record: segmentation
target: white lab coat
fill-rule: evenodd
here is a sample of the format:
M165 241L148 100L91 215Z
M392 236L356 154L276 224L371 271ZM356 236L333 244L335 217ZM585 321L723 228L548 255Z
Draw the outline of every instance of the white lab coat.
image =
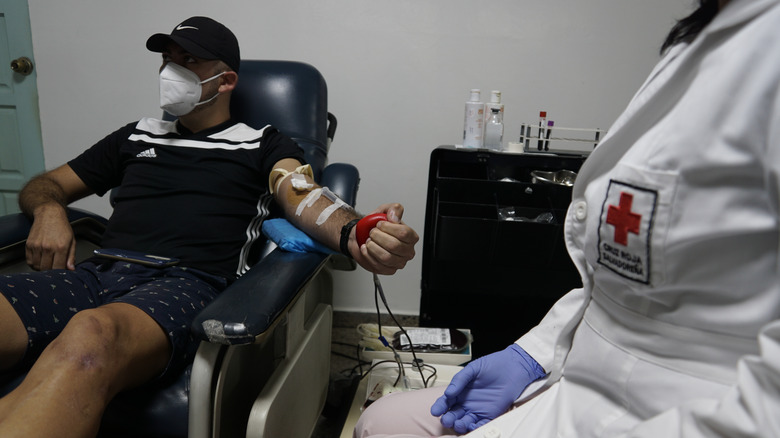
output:
M550 373L528 387L512 410L466 436L471 438L546 437L641 437L648 438L703 437L780 437L780 128L780 0L732 0L692 44L675 46L661 61L578 173L564 231L568 250L583 279L583 288L568 293L556 303L539 325L516 341ZM448 434L426 410L442 390L434 388L380 399L365 412L354 436L428 436Z
M569 436L695 437L780 436L780 285L778 249L780 234L780 0L732 0L692 44L675 47L662 60L579 172L566 222L565 235L570 254L583 277L584 287L564 296L537 327L516 341L549 372L549 377L530 386L520 399L528 402L468 436Z

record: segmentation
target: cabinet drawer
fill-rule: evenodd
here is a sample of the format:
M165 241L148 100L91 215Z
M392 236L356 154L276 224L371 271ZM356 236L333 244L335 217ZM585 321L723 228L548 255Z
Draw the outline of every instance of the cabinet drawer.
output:
M558 219L563 217L563 211L539 208L523 207L515 207L516 218L525 218L528 221L516 221L499 220L498 207L494 205L486 205L451 203L440 203L436 223L434 240L435 244L433 257L438 260L449 261L466 261L478 264L489 264L495 266L535 268L550 268L550 264L565 250L561 237L562 233L562 225ZM554 220L550 223L541 223L531 221L543 213L551 213Z

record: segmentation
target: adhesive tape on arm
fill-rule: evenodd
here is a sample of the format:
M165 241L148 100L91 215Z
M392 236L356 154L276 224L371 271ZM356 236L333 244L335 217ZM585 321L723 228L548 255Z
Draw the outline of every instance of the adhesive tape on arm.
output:
M323 210L316 220L316 225L321 226L332 214L336 210L342 207L346 207L346 203L326 187L322 187L322 194L327 198L333 202L333 204Z
M291 175L295 176L292 182L294 189L299 191L310 190L315 186L312 184L307 182L304 176L309 176L313 181L313 171L310 165L308 164L297 167L292 173L282 168L276 168L272 170L269 176L269 189L272 194L277 191L285 178ZM274 181L278 178L279 179L274 186Z

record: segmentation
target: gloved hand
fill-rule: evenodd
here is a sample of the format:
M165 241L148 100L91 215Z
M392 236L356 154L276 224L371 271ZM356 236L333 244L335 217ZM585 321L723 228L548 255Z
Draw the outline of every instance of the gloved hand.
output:
M456 374L442 396L431 407L432 416L441 416L440 422L446 427L453 428L459 435L475 429L506 412L527 386L532 382L546 375L538 363L516 344L512 344L504 350L482 357L470 363L462 370Z

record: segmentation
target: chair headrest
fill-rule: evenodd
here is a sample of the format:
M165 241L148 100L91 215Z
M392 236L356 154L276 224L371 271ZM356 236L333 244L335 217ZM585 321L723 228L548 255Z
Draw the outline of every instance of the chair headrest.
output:
M306 63L291 61L261 60L243 60L237 86L231 99L231 113L234 119L257 129L270 124L295 140L304 150L307 162L312 165L317 179L327 162L328 144L328 132L327 87L324 78L317 69Z

